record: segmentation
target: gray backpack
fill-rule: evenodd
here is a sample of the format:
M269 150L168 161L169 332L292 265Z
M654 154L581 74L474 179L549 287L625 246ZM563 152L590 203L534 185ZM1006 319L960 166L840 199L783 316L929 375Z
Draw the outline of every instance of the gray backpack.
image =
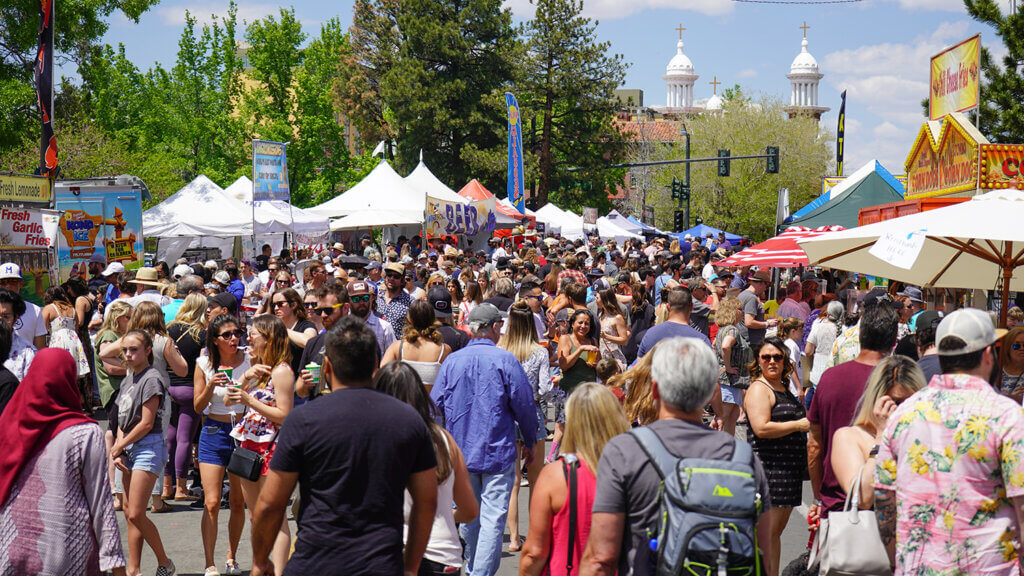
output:
M660 576L745 576L762 573L754 530L761 510L761 499L754 474L752 449L744 442L736 441L732 458L726 461L702 458L678 458L670 453L655 433L648 426L631 430L660 476L658 523L648 531L651 558L655 562L649 574Z

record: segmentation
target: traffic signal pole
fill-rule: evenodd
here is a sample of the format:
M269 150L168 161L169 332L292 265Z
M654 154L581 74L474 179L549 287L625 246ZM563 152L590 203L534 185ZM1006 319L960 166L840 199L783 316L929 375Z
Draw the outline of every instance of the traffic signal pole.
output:
M684 230L689 229L690 225L690 193L691 188L690 167L690 162L685 163L685 188L687 193L685 195L685 206L684 211L685 226ZM682 135L685 137L685 159L690 161L691 155L691 149L690 134L687 129L684 122L680 122ZM680 208L683 208L683 199L681 196L680 201Z

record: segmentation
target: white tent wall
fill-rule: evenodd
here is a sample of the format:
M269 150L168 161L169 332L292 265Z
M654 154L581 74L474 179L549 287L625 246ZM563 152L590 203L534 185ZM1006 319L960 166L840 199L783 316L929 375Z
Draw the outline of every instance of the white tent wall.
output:
M183 236L159 238L154 261L166 261L173 269L173 263L182 256L187 249L202 247L221 249L221 258L233 257L235 237L222 237L208 236L194 237ZM272 248L272 254L277 255L284 246L284 234L258 235L254 246L251 235L242 237L242 257L252 257L258 254L263 244L270 244Z

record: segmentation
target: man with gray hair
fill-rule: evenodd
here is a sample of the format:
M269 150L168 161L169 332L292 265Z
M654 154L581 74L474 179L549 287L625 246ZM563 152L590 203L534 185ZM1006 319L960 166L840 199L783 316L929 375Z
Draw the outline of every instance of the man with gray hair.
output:
M525 448L523 453L528 466L532 460L532 448L536 440L537 418L532 389L520 362L512 353L496 347L504 317L495 306L482 302L469 315L468 324L474 338L462 349L451 354L442 365L431 391L431 397L444 415L445 426L463 452L473 491L480 504L478 517L459 529L465 543L466 573L470 576L492 576L497 572L501 558L503 536L517 461L516 423L520 431Z
M202 278L193 274L188 274L183 276L177 281L176 288L176 298L171 300L169 303L161 307L164 314L165 323L170 323L174 318L186 298L193 293L202 293L204 290L204 284Z
M626 432L612 439L604 448L598 468L590 536L582 560L580 573L584 575L619 575L648 574L653 563L649 543L658 521L660 476L634 435ZM726 433L710 429L703 422L704 408L717 386L718 364L715 354L704 341L696 338L675 337L661 341L653 352L651 371L651 395L658 403L658 419L649 426L672 455L681 458L704 458L728 461L740 440ZM771 507L767 479L759 459L753 455L753 466L762 503L762 515L757 524L757 538L764 558L770 558L768 526L764 513Z

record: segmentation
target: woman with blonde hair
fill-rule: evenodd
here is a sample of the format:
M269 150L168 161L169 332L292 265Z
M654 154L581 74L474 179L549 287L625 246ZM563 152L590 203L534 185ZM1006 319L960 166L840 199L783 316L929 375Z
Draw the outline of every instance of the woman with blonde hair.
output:
M207 299L202 294L194 293L187 296L167 328L168 335L186 362L188 373L184 376L169 374L169 393L171 401L171 413L166 435L168 455L163 492L164 499L193 500L187 489L186 482L192 459L192 440L198 432L201 420L194 409L194 397L193 384L196 361L203 349L205 338Z
M1002 375L999 387L1001 393L1020 403L1024 397L1024 327L1015 326L1001 339L1002 344L1000 352L1000 365L1002 369Z
M540 398L551 390L552 386L549 357L547 349L540 346L534 321L533 312L525 300L518 300L509 308L509 317L506 331L497 346L510 352L520 361L530 383L536 408L538 426L536 437L541 440L547 436L544 412L540 407ZM507 520L510 536L510 552L518 551L521 547L518 517L518 499L522 473L520 467L516 465L516 477L513 483L509 510ZM543 465L545 444L542 440L534 443L532 463L527 467L527 478L530 486L535 486ZM517 452L520 457L523 448L521 442L517 442Z
M873 474L876 468L875 456L889 417L895 411L896 407L926 385L924 374L913 360L905 356L893 355L885 358L876 366L869 377L856 411L852 425L835 430L832 441L830 464L840 487L846 492L860 473L861 477L859 500L861 510L873 508L874 492ZM841 511L845 503L841 500L825 511Z
M647 354L639 359L626 371L612 377L607 384L612 388L626 388L624 408L627 419L632 425L643 426L657 420L657 407L651 394L651 364L655 350L659 344L655 344Z
M234 427L230 435L240 442L239 446L262 455L264 459L260 479L256 482L241 478L243 495L252 521L260 490L268 473L280 426L293 407L295 374L291 367L292 358L288 330L281 318L267 314L255 317L249 329L251 365L242 375L241 386L229 386L225 394L225 405L241 404L246 407L246 414ZM288 526L286 519L282 524L274 546L272 557L275 568L284 569L290 545Z
M132 312L132 306L124 300L115 300L107 307L102 324L96 337L94 350L97 382L101 403L108 418L108 424L104 437L108 458L107 468L114 500L115 510L122 510L122 493L119 473L109 455L117 433L117 398L121 384L126 373L126 369L120 358L102 357L103 352L126 333Z
M596 485L595 471L604 447L611 438L628 431L630 427L616 397L602 385L595 383L585 383L577 387L567 400L565 433L562 442L562 453L559 460L545 466L535 486L530 508L530 526L520 565L519 575L539 576L542 572L554 576L578 574L580 562L590 531L590 520ZM567 560L570 555L577 560L569 569ZM570 541L570 525L575 527L574 540ZM574 496L568 487L570 482L575 483Z
M719 382L722 400L722 409L721 414L722 430L730 434L734 434L737 420L740 414L743 401L743 392L750 384L749 364L752 360L751 349L739 328L743 318L742 305L739 299L734 297L728 297L720 302L715 317L715 324L720 326L713 345L719 364Z
M442 362L451 353L451 349L444 341L439 329L440 323L436 318L433 306L425 300L414 300L409 307L403 337L390 345L381 359L382 366L395 361L404 361L418 373L429 394L436 378Z

